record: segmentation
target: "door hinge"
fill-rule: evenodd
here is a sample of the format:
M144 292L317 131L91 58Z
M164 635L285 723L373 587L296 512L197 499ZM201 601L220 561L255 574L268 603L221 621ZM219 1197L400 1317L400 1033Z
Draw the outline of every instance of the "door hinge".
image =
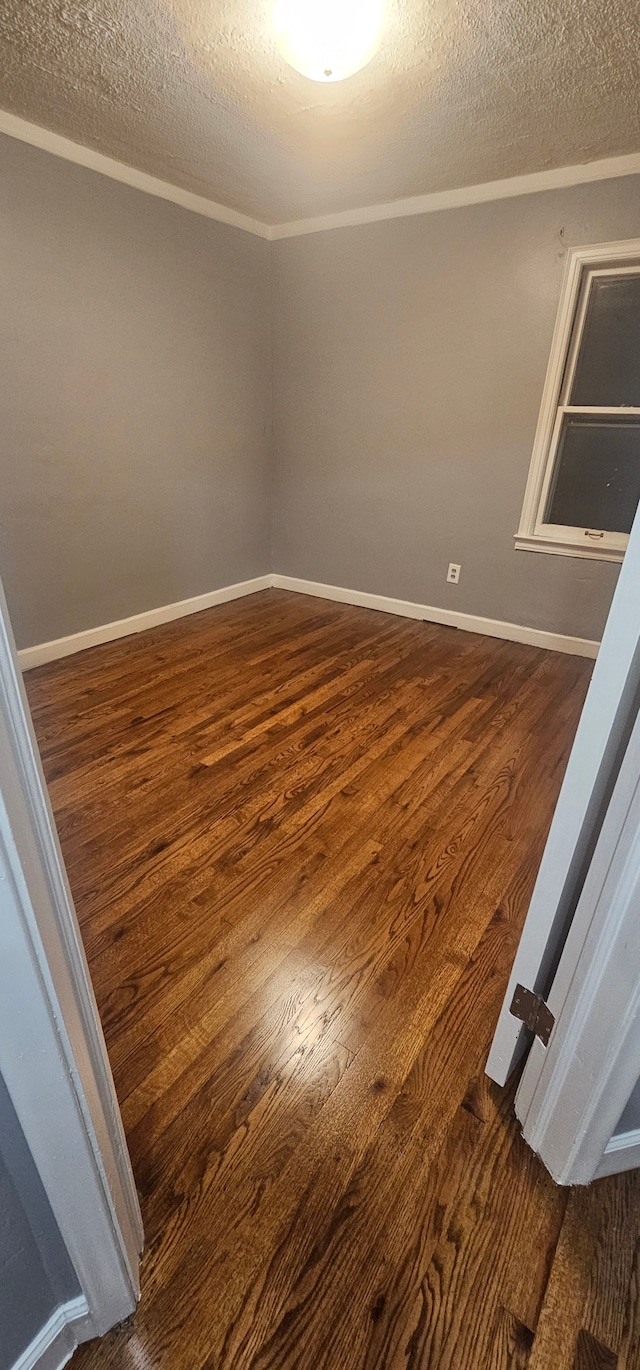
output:
M546 1048L555 1023L555 1019L543 998L521 984L517 984L509 1012L518 1019L538 1037Z

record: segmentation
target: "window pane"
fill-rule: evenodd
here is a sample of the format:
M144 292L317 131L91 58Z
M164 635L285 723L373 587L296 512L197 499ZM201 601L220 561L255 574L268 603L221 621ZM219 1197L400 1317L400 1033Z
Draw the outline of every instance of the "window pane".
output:
M628 406L640 407L640 274L634 275L595 277L591 284L584 329L569 402L574 405L615 407Z
M592 529L629 533L640 497L640 420L622 417L601 419L584 415L565 416L556 461L554 479L547 503L544 522Z

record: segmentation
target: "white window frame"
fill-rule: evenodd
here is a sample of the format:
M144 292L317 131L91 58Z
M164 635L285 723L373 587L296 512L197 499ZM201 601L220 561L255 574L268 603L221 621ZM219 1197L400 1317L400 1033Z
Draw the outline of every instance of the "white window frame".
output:
M570 406L566 401L570 393L584 327L590 284L595 276L640 272L640 239L570 248L566 266L519 529L515 536L515 548L525 550L616 562L622 562L629 539L628 535L595 528L581 528L545 523L543 517L554 472L563 420L566 414L589 414L640 416L640 408Z

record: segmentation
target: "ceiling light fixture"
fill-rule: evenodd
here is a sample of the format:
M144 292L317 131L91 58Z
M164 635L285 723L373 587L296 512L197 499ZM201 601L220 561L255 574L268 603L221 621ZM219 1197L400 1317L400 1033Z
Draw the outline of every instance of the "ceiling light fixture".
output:
M371 59L379 46L382 17L382 0L277 0L274 12L274 22L278 46L286 60L293 68L311 80L328 83L342 80L363 68Z

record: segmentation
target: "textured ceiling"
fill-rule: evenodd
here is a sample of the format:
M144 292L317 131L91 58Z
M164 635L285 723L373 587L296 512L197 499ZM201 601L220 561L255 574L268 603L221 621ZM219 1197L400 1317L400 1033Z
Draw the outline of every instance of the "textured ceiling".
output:
M271 30L272 0L0 0L0 107L137 168L267 222L274 223L640 150L640 0L386 0L386 25L380 52L365 70L337 85L318 85L290 70L276 49Z

